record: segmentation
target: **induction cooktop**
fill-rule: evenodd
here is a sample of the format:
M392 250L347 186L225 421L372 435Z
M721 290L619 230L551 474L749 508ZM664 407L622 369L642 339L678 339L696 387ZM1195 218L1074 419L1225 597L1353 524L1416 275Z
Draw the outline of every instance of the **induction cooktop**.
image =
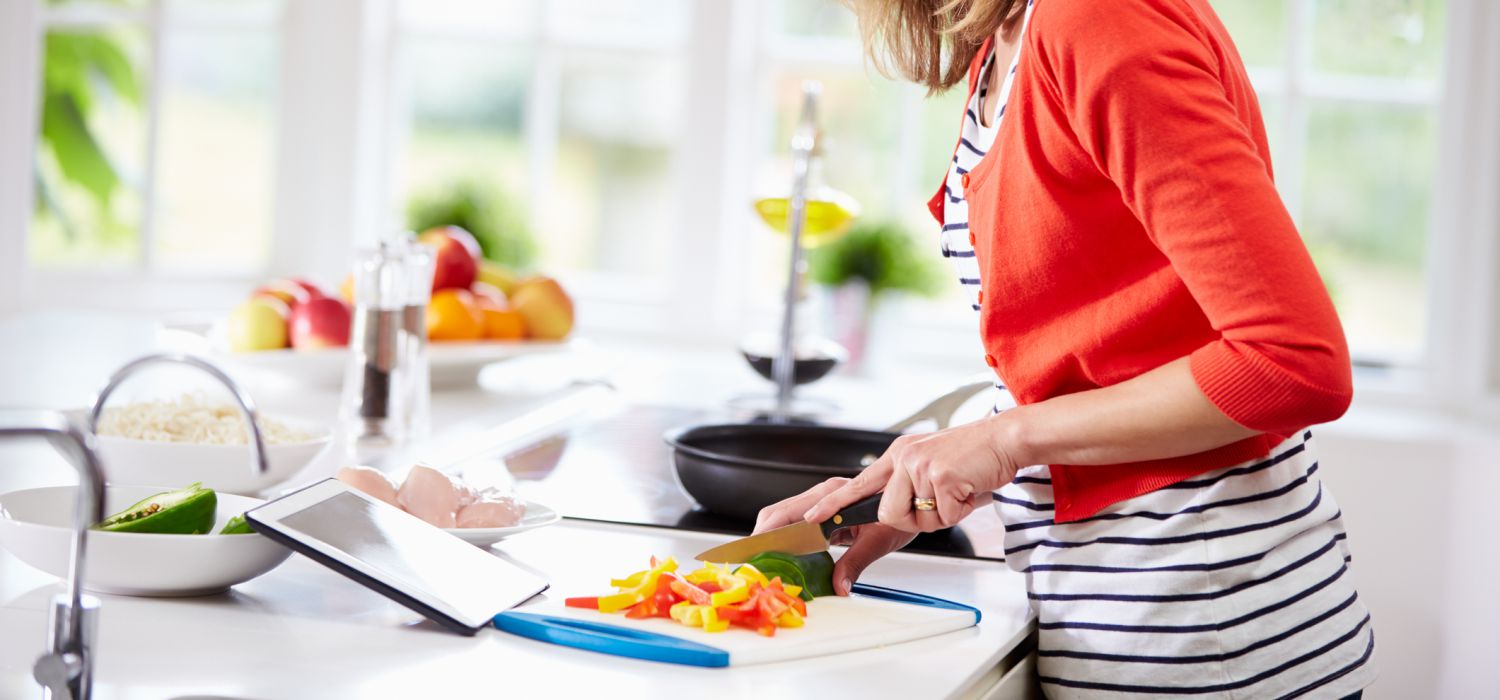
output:
M671 448L661 438L668 429L684 425L727 419L725 415L678 407L646 405L618 405L583 417L556 434L504 456L506 466L517 481L517 491L524 497L545 503L569 518L740 535L750 534L754 522L719 515L699 508L677 485L673 472ZM983 507L954 529L924 534L916 538L904 551L969 558L1003 560L1003 527L993 509Z

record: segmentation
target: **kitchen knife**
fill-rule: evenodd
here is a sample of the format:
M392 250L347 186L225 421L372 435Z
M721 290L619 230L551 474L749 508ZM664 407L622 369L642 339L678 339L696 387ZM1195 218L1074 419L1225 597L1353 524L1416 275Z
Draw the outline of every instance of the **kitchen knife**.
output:
M882 494L877 493L839 511L835 515L821 523L800 522L735 540L700 553L695 558L701 561L724 563L742 563L759 554L772 551L795 555L803 555L828 550L829 537L835 530L877 522L879 505Z

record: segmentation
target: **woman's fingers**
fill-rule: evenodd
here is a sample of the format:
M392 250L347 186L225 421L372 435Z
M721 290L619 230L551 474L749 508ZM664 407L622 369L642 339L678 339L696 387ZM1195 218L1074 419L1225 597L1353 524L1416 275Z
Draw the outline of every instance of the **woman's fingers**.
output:
M809 508L844 485L849 479L835 476L800 494L763 508L758 514L754 532L757 533L801 521Z
M956 524L969 514L975 508L973 484L952 482L934 484L932 487L936 493L937 509L934 514L938 516L937 520L940 527L949 527Z
M848 595L853 584L870 564L882 557L901 548L911 541L914 535L877 524L871 524L849 529L854 531L854 540L846 551L836 562L833 576L835 592L839 595Z
M857 476L825 496L801 514L801 518L811 522L821 522L831 517L840 510L882 490L891 472L891 454L889 449L886 454L865 469Z
M879 508L880 522L890 527L910 532L916 531L915 523L912 517L914 486L906 470L896 469L886 484Z

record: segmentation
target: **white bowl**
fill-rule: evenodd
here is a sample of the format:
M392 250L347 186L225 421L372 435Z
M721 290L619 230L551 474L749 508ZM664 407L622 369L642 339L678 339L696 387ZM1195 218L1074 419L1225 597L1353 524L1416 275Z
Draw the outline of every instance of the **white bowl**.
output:
M444 531L454 535L474 545L486 548L507 537L556 523L561 519L560 514L548 507L532 501L526 501L526 509L521 522L514 526L495 528L444 528Z
M223 320L211 323L187 321L162 324L157 331L161 339L177 349L211 355L215 361L243 370L272 375L299 385L333 388L342 385L349 355L348 348L290 349L250 352L234 352L229 349ZM434 342L428 344L429 382L433 389L470 387L476 383L480 371L487 365L521 356L558 352L569 348L571 341L518 340L513 341Z
M272 570L290 556L290 550L257 534L224 535L212 534L193 535L149 534L90 531L87 536L83 587L93 591L125 595L167 597L205 595L219 592ZM0 545L29 565L60 578L66 577L71 560L72 522L76 500L76 486L23 489L0 495ZM162 486L107 486L105 511L112 514L152 495L169 489ZM214 534L231 518L264 502L259 499L219 493Z
M291 443L266 443L268 472L258 473L252 467L254 452L249 444L223 445L152 441L108 435L95 436L106 480L111 484L130 485L176 484L182 486L197 482L218 492L251 495L285 481L302 469L326 449L331 441L331 432L298 421L268 415L281 424L318 436L311 440Z

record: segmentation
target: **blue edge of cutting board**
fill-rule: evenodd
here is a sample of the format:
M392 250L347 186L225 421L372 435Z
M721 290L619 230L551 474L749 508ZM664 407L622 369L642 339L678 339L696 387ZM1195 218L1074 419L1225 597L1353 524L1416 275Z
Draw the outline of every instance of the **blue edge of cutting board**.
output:
M555 644L619 656L698 667L727 667L731 661L729 653L719 648L678 638L615 625L533 613L506 611L494 617L493 622L498 629L524 637ZM854 584L852 594L915 605L951 610L972 612L977 625L982 613L972 606L930 596L866 584Z

